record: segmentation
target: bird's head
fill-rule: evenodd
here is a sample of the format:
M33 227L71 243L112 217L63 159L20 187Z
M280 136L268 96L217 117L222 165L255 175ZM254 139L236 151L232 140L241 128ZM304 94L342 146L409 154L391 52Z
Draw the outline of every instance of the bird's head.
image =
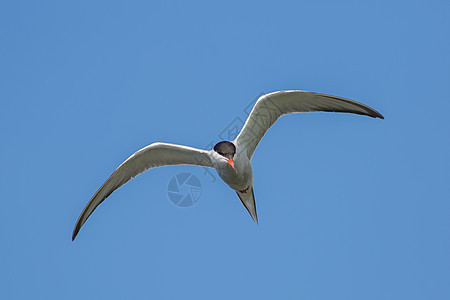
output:
M214 146L214 151L226 159L226 161L234 170L234 163L233 159L236 152L236 147L232 142L226 141L221 141Z

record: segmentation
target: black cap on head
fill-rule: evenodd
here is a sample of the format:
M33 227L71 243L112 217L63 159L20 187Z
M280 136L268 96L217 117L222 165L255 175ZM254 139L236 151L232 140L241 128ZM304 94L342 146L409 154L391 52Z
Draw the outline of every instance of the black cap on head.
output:
M236 148L235 145L231 142L227 141L221 141L214 146L214 151L215 151L221 155L231 160L236 152Z

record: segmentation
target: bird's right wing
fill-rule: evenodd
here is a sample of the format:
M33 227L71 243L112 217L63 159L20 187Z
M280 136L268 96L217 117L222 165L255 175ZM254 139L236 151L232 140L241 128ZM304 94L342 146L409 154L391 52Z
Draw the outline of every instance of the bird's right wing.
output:
M373 109L361 103L344 98L328 95L302 91L290 90L292 91L281 91L268 94L261 96L257 101L238 136L234 141L234 144L241 148L245 149L248 158L251 159L257 146L267 131L275 122L280 117L285 114L304 112L341 112L365 115L375 118L385 119L382 115Z
M79 231L88 218L100 203L104 201L108 196L131 179L149 169L161 166L174 165L195 165L213 168L212 162L207 151L185 146L165 143L154 143L136 152L120 165L100 188L94 195L86 206L78 219L72 235L72 240L74 240Z

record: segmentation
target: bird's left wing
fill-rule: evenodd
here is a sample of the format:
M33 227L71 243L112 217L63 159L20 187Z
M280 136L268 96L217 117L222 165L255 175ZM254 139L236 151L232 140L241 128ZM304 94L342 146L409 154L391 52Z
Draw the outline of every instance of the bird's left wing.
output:
M303 91L289 90L275 92L261 96L257 101L238 136L234 141L234 144L245 150L249 159L251 159L257 146L267 131L275 122L279 118L283 115L287 114L303 112L338 112L351 113L370 116L370 117L383 119L384 117L375 110L361 103L348 99L335 96Z
M86 206L78 219L73 232L72 240L74 240L80 229L98 205L117 189L126 183L131 179L149 169L161 166L174 165L195 165L213 168L212 162L207 151L185 146L165 143L154 143L136 152L132 155L119 166L94 195Z

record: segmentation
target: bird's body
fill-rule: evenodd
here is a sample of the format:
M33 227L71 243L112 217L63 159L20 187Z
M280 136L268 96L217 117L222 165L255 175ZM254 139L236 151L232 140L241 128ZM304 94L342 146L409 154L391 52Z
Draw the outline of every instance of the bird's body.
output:
M221 155L216 152L212 150L210 152L211 158L213 162L214 167L222 180L231 188L236 191L243 190L248 187L252 185L253 181L253 176L252 167L250 161L243 151L237 151L233 158L234 164L234 168L226 161L223 160Z
M381 114L367 106L358 102L343 98L327 95L302 91L281 91L264 95L258 99L241 131L235 140L218 142L214 148L208 151L185 146L165 143L154 143L136 152L120 165L94 195L84 209L78 220L73 232L72 241L76 237L80 229L98 205L117 189L131 179L145 171L159 166L191 164L215 169L222 180L235 191L255 222L258 223L253 186L253 176L251 160L257 146L264 135L281 115L292 113L320 111L327 112L343 112L359 114L373 117L384 118Z
M253 190L253 175L251 163L245 151L245 148L239 147L235 147L236 151L232 158L233 165L230 164L228 159L218 153L214 149L210 151L211 158L213 162L213 165L221 179L232 189L235 190L239 198L250 214L252 218L256 223L258 222L257 218L256 207ZM225 141L223 143L229 143L234 145L234 143Z

